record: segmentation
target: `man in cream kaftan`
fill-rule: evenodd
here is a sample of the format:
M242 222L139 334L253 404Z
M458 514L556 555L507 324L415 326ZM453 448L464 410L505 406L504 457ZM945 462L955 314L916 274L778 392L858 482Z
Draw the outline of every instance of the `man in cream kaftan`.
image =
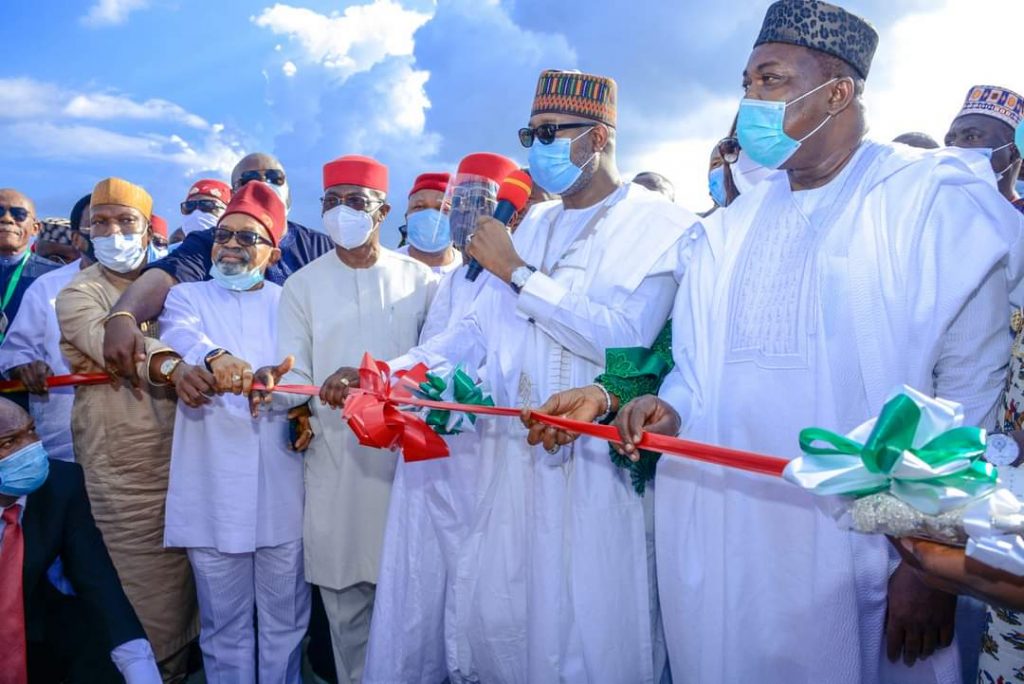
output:
M664 658L657 659L659 627L648 564L649 498L636 495L627 472L611 463L606 443L586 438L554 455L525 444L525 429L515 419L479 419L474 451L465 454L458 439L449 441L453 462L479 460L451 499L472 510L457 517L468 521L466 529L436 531L445 544L460 543L453 567L420 566L421 556L409 555L416 582L398 589L416 597L417 585L448 578L448 604L444 605L448 668L452 681L523 682L559 681L650 682L660 677ZM602 371L606 347L650 345L665 322L676 288L677 269L700 232L693 216L644 188L626 183L595 204L582 209L564 209L558 202L536 206L513 236L516 252L537 269L519 294L490 274L468 316L394 363L396 368L422 361L434 368L477 368L498 406L540 405L552 392L590 382ZM366 681L430 681L443 667L437 654L410 653L401 625L409 616L401 607L410 605L417 620L425 607L411 600L387 616L377 610ZM443 619L434 611L412 629L434 629ZM409 530L401 538L411 546L420 543ZM447 502L439 500L428 505L443 509Z
M294 355L294 366L281 383L330 386L342 366L358 366L365 352L381 360L397 356L415 345L436 285L435 277L424 264L379 246L379 225L388 210L369 198L383 200L387 185L387 168L370 158L346 155L324 166L325 213L324 227L338 246L288 278L282 294L278 319L278 356ZM305 454L305 488L304 540L306 579L320 587L330 625L339 682L360 682L362 673L396 454L360 446L340 414L318 398L309 401L314 438ZM294 405L301 399L275 394L275 401ZM345 211L358 202L366 211Z
M681 436L791 458L799 454L798 431L813 424L843 433L879 412L889 389L904 383L965 405L968 425L987 425L1004 376L1007 354L1005 318L1009 290L1021 266L1020 219L996 191L955 158L865 142L836 178L820 189L792 192L786 173L774 174L723 212L721 225L695 253L672 315L675 368L660 393L682 416ZM884 629L888 580L898 560L885 539L845 531L805 493L781 480L665 457L658 466L656 511L659 589L674 681L851 682L960 681L956 648L943 649L911 669L885 658Z

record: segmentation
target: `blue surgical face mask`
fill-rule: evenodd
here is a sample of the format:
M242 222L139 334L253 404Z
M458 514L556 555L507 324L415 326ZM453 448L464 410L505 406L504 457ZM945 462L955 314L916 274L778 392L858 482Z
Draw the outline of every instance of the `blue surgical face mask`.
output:
M435 254L443 251L451 245L452 241L448 215L443 213L436 209L422 209L408 215L407 222L407 240L409 244L424 253Z
M147 263L152 263L162 258L168 254L168 248L158 247L151 241L147 249Z
M49 472L49 464L47 452L41 441L36 441L22 448L5 458L0 460L0 494L18 497L31 494L44 484Z
M1017 180L1015 184L1015 188L1016 194L1020 197L1024 197L1024 180Z
M796 153L802 143L815 134L831 120L834 115L828 114L816 128L799 140L795 140L784 131L786 108L840 79L834 78L788 102L761 100L745 98L740 102L736 133L741 147L756 163L771 169L778 169Z
M974 148L969 148L984 155L991 162L994 154L1013 145L1015 143L1010 142L996 148L988 148L984 147ZM993 170L996 176L996 183L1001 182L1007 171L1013 166L1013 161L1009 165L1000 171Z
M711 170L709 174L709 193L717 206L721 207L725 207L727 203L725 184L724 165Z
M560 195L571 188L581 176L583 169L597 157L596 153L581 167L576 166L571 159L571 144L589 133L593 127L574 138L555 138L552 143L546 145L537 141L530 147L529 158L529 168L534 181L550 193Z
M145 262L147 251L142 245L142 234L118 235L91 238L97 261L107 268L119 273L128 273L139 267Z
M258 266L245 270L235 274L226 274L220 269L219 264L215 262L209 270L209 274L214 281L223 288L234 291L247 291L252 289L262 283L265 278L262 268Z

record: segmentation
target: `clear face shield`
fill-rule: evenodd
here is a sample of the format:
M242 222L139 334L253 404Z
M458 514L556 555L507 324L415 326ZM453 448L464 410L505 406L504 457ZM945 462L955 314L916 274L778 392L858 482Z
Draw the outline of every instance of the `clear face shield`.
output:
M497 196L499 184L492 179L474 174L456 174L451 180L446 190L441 219L448 218L453 245L462 252L470 236L475 232L478 218L482 216L492 217L498 204Z

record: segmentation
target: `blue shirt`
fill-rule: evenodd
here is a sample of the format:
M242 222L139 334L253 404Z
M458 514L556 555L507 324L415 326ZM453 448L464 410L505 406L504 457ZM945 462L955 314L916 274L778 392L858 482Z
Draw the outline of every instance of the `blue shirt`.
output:
M282 258L266 270L266 280L282 286L289 276L322 255L334 249L334 242L326 235L289 221L287 231L279 246ZM175 251L147 266L145 270L156 268L164 271L181 283L210 280L209 271L212 266L213 228L190 233Z

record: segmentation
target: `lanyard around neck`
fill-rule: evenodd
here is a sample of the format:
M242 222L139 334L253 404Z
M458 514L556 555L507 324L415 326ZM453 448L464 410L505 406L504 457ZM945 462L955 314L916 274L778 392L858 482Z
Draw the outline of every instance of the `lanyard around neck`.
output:
M5 311L10 301L17 286L27 261L30 255L30 251L26 251L11 277L9 281L0 306L0 311Z

